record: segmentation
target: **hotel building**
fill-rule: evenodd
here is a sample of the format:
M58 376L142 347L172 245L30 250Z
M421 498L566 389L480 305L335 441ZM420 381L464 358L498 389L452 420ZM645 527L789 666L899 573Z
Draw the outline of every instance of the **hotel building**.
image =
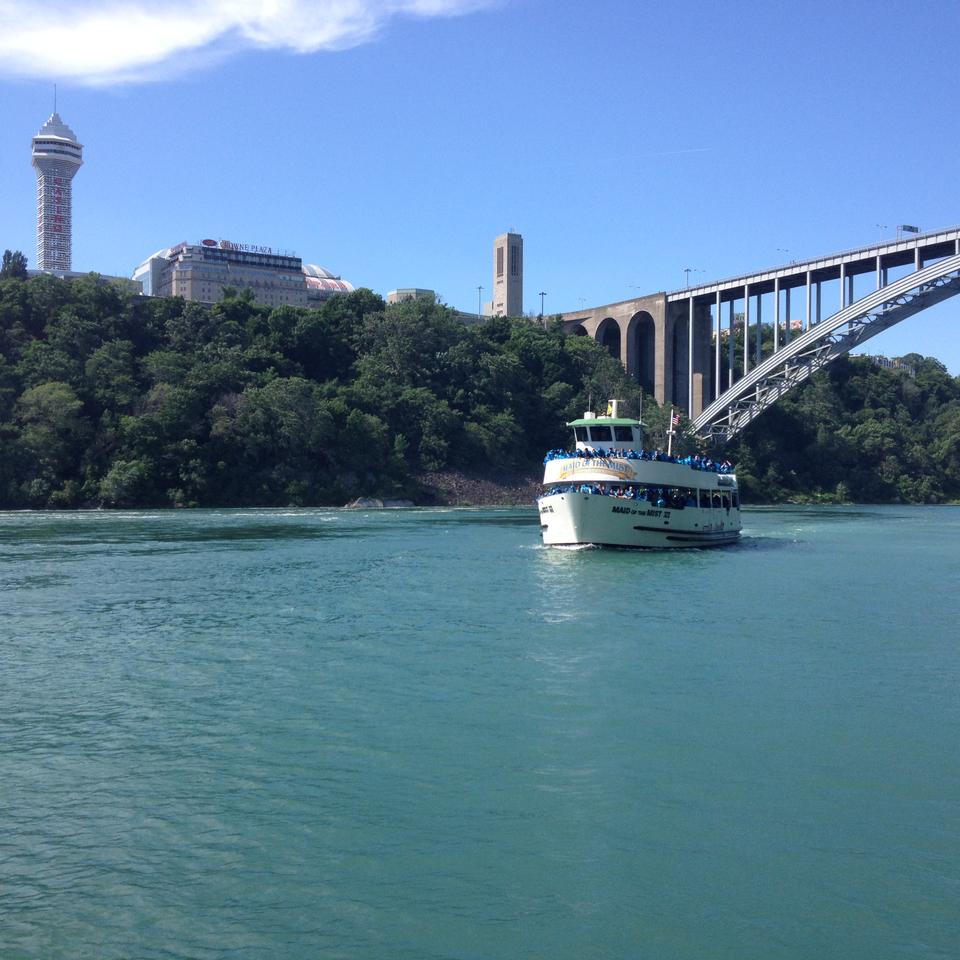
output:
M313 264L304 265L299 257L262 246L207 239L197 244L182 242L152 255L134 271L133 279L142 283L144 295L181 298L204 303L214 303L221 299L224 287L252 291L255 302L268 306L308 306L340 293L350 293L354 288L352 284Z

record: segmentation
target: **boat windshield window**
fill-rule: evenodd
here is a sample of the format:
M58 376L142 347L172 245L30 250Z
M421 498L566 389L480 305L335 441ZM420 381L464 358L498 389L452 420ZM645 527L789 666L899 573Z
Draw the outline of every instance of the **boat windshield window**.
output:
M591 433L591 437L594 442L612 442L612 435L611 428L605 424L601 426L592 426L590 429Z
M633 443L633 431L631 427L627 426L614 426L615 440L619 442L624 442Z
M582 426L578 426L574 428L575 433L575 437L578 442L588 442L588 435L587 428Z

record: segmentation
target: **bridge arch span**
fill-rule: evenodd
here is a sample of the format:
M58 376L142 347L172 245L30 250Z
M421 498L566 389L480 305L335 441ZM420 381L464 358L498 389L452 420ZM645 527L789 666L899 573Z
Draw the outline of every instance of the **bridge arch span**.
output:
M627 346L627 370L638 382L643 390L649 395L653 395L655 390L656 348L656 320L647 310L641 310L633 314L628 323L626 332Z
M960 255L955 255L918 270L869 294L813 326L762 362L709 405L693 422L693 430L703 438L722 443L729 441L765 410L790 390L802 383L818 370L883 331L917 313L960 293Z
M606 317L599 324L596 331L595 339L617 360L621 360L621 328L617 320L611 317Z

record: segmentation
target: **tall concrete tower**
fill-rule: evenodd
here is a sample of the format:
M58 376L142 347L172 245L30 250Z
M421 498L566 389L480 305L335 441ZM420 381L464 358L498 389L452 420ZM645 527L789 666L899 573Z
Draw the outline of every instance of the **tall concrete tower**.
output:
M518 317L523 315L523 240L520 234L508 232L497 237L494 242L494 264L492 310L492 316Z
M55 111L32 140L32 163L37 172L37 269L56 272L67 272L71 270L72 258L72 179L82 163L82 146L70 128L64 123Z

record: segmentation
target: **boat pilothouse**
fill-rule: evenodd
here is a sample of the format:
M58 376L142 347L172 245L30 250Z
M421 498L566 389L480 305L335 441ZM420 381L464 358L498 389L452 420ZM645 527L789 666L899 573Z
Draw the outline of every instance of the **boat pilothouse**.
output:
M554 546L593 545L647 548L702 547L734 543L740 538L741 524L739 494L736 477L729 464L698 456L678 458L645 447L642 421L618 416L618 401L613 400L604 416L588 411L582 418L566 424L574 430L574 450L551 450L544 459L544 491L538 502L543 543Z

